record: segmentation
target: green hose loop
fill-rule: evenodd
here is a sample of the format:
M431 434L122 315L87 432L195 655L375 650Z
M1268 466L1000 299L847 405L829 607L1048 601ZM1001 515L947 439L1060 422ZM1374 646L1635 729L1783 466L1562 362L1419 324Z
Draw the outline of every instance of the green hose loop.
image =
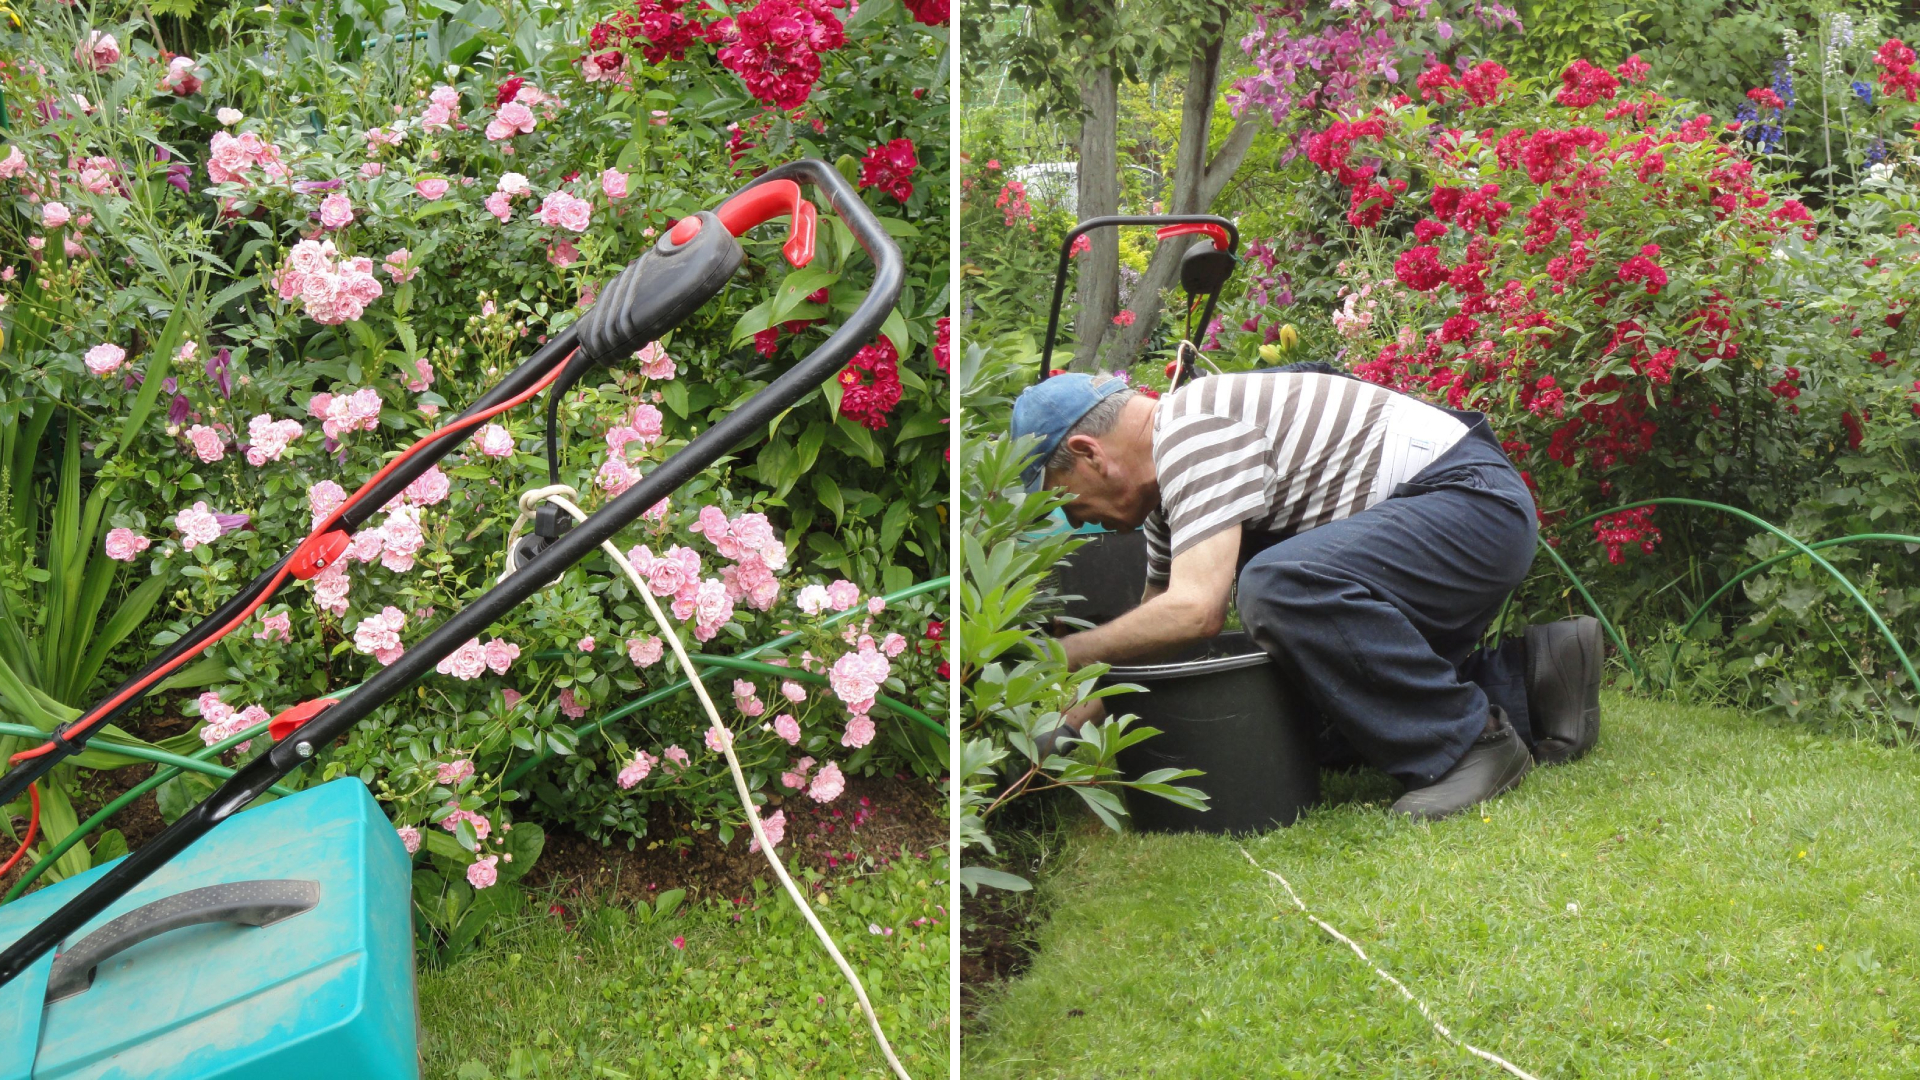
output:
M676 695L690 688L690 683L685 678L646 695L574 729L573 734L576 740L593 734L609 723L629 716L648 706ZM950 586L950 577L938 577L881 597L883 601L889 604ZM513 785L551 756L550 752L544 751L508 771L501 782L506 785ZM772 639L739 655L738 660L746 660L770 650L793 644L803 636L796 632ZM823 620L822 628L828 628L849 620L865 610L858 607ZM725 674L723 669L718 665L699 671L702 681ZM710 656L695 656L696 665L715 658Z
M1626 661L1637 681L1645 681L1645 675L1636 658L1610 620L1586 587L1582 580L1544 537L1539 540L1539 547L1548 554L1570 581L1592 610L1607 634Z
M1608 515L1648 506L1674 505L1704 508L1734 515L1777 536L1808 557L1837 581L1868 616L1899 660L1914 690L1920 693L1920 672L1916 672L1913 662L1882 617L1846 576L1806 544L1776 526L1746 511L1721 503L1687 498L1665 497L1638 501L1592 514L1568 524L1565 528L1572 530ZM1571 571L1562 561L1562 567L1571 575Z
M103 807L52 847L47 855L35 861L0 900L0 905L12 902L69 850L121 809L185 771L198 771L217 776L230 776L234 770L208 765L202 759L215 756L234 746L265 733L270 725L263 722L186 757L165 755L176 763L170 764ZM269 790L279 796L294 794L278 784ZM37 736L46 734L32 728L27 734ZM0 725L6 729L21 725ZM126 749L115 745L116 752ZM5 734L21 734L8 730Z
M1769 558L1743 570L1725 583L1696 608L1682 627L1669 649L1669 667L1668 686L1672 685L1673 670L1677 664L1680 643L1714 603L1736 586L1751 577L1800 554L1798 551L1789 551ZM1876 541L1899 542L1920 545L1920 536L1902 534L1862 533L1819 541L1808 545L1812 551L1860 542Z

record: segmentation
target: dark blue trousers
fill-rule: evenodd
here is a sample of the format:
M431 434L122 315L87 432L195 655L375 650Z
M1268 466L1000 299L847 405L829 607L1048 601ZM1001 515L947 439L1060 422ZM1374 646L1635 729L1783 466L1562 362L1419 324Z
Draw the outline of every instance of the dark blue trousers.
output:
M1532 496L1479 413L1454 412L1470 432L1384 501L1352 517L1279 540L1246 556L1238 580L1237 602L1243 625L1295 686L1302 688L1323 720L1322 744L1332 764L1346 751L1413 787L1437 780L1462 756L1487 723L1490 703L1501 706L1529 743L1532 739L1527 720L1520 641L1482 650L1480 640L1508 593L1525 579L1535 553L1537 522Z

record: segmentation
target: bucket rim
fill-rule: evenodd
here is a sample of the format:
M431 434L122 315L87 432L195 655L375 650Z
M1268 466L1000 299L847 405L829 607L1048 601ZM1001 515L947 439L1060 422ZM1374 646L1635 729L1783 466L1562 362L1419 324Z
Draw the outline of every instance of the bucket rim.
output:
M1197 660L1143 665L1112 666L1102 678L1103 682L1124 681L1133 682L1158 681L1216 674L1271 664L1271 657L1256 647L1250 652L1230 656L1205 658Z

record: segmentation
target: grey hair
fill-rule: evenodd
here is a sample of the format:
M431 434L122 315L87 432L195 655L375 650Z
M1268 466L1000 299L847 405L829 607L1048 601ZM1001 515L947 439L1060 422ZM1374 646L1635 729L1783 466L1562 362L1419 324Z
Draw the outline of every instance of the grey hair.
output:
M1067 446L1068 439L1075 435L1101 437L1111 432L1119 420L1127 404L1135 395L1135 390L1127 389L1112 394L1100 400L1063 435L1047 465L1048 470L1064 473L1073 467L1073 454Z

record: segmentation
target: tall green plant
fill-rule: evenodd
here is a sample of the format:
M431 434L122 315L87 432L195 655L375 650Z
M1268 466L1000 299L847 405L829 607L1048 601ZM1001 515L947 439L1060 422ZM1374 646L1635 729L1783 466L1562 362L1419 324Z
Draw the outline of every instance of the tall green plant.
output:
M1070 747L1069 754L1041 754L1035 738L1059 725L1064 714L1082 702L1128 692L1133 686L1096 686L1109 667L1095 663L1069 672L1061 646L1040 628L1060 604L1049 579L1056 564L1084 541L1055 525L1054 514L1065 498L1052 491L1026 494L1019 475L1033 442L1004 437L1008 405L1001 388L1015 385L1032 369L1033 342L1015 335L993 351L970 345L961 370L965 396L963 440L960 603L962 623L959 676L964 703L960 777L960 845L995 853L990 817L1017 799L1047 790L1072 790L1107 827L1118 830L1126 812L1115 789L1124 787L1164 797L1189 808L1204 808L1204 793L1172 782L1201 774L1194 770L1158 769L1130 781L1116 765L1119 752L1160 732L1128 715L1084 728L1084 747ZM1031 886L1017 875L975 864L962 866L961 880L972 892L983 886L1019 890Z

